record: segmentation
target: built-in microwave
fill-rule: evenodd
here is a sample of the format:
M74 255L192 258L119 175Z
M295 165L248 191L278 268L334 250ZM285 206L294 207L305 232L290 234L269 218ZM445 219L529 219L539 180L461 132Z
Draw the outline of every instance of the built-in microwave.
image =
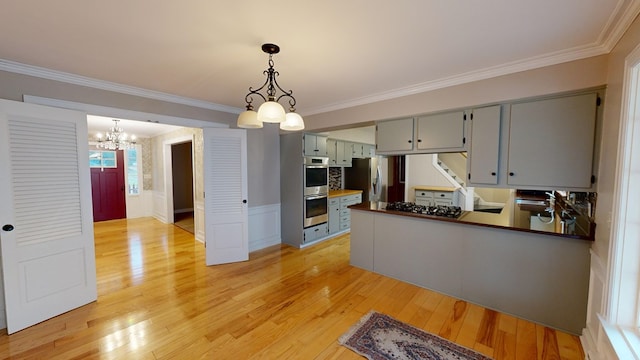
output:
M320 195L313 195L304 197L304 222L303 227L305 228L319 224L324 223L328 221L328 199L326 194L322 194Z
M328 170L328 157L304 157L304 196L322 194L326 195L328 192Z

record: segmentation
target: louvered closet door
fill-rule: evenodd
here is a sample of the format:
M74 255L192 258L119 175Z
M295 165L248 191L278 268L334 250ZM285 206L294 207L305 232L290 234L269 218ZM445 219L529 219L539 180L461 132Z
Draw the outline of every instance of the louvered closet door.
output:
M205 228L206 264L211 265L248 260L248 227L246 130L204 128L204 175L205 197Z
M0 221L0 237L8 332L12 333L90 302L97 298L90 180L89 175L86 115L78 112L10 101L0 100Z

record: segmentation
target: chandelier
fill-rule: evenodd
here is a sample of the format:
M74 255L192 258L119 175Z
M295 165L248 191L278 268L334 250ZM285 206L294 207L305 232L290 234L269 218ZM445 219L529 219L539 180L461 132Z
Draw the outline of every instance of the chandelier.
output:
M280 74L274 69L273 54L279 53L280 47L274 44L262 44L262 51L269 54L268 69L262 73L266 76L266 80L262 86L256 89L249 87L249 93L245 96L246 106L246 111L242 112L238 117L237 126L241 128L262 128L264 122L273 123L280 123L280 129L291 131L295 131L304 129L304 123L302 117L295 112L296 101L292 94L292 90L287 91L283 90L277 82L276 78ZM264 102L259 107L257 112L253 110L253 95L260 97ZM285 114L285 110L279 102L282 98L288 98L289 112ZM266 96L259 92L265 90ZM278 90L283 94L277 95Z
M113 119L114 125L108 130L104 136L100 133L95 134L98 142L97 147L102 149L113 150L124 150L133 148L136 142L136 137L133 135L129 137L124 131L122 127L118 126L119 120Z

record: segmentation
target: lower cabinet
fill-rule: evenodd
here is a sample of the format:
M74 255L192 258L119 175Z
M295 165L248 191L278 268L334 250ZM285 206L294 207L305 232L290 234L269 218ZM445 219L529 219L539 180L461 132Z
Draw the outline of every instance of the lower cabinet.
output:
M341 196L329 199L329 233L332 234L350 229L351 220L350 217L350 210L348 207L362 202L362 193L357 194Z
M340 229L340 198L336 197L337 198L330 198L328 208L329 215L328 219L329 229L329 233L332 234L338 232Z
M304 229L304 235L303 242L304 244L312 242L328 235L329 231L328 225L327 223L323 223L318 225L310 227Z
M415 202L417 205L430 206L459 206L458 201L458 191L439 191L419 190L415 190Z

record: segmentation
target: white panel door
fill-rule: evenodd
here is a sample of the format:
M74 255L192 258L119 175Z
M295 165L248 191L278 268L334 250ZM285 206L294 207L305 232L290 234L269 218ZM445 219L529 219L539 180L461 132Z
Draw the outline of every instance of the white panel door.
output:
M205 199L205 224L206 265L211 265L248 260L248 215L247 192L247 155L246 130L230 129L205 128L203 133L204 141L204 177Z
M97 296L96 285L95 260L86 114L67 110L4 100L0 100L0 207L0 238L8 333L12 333L96 300Z

